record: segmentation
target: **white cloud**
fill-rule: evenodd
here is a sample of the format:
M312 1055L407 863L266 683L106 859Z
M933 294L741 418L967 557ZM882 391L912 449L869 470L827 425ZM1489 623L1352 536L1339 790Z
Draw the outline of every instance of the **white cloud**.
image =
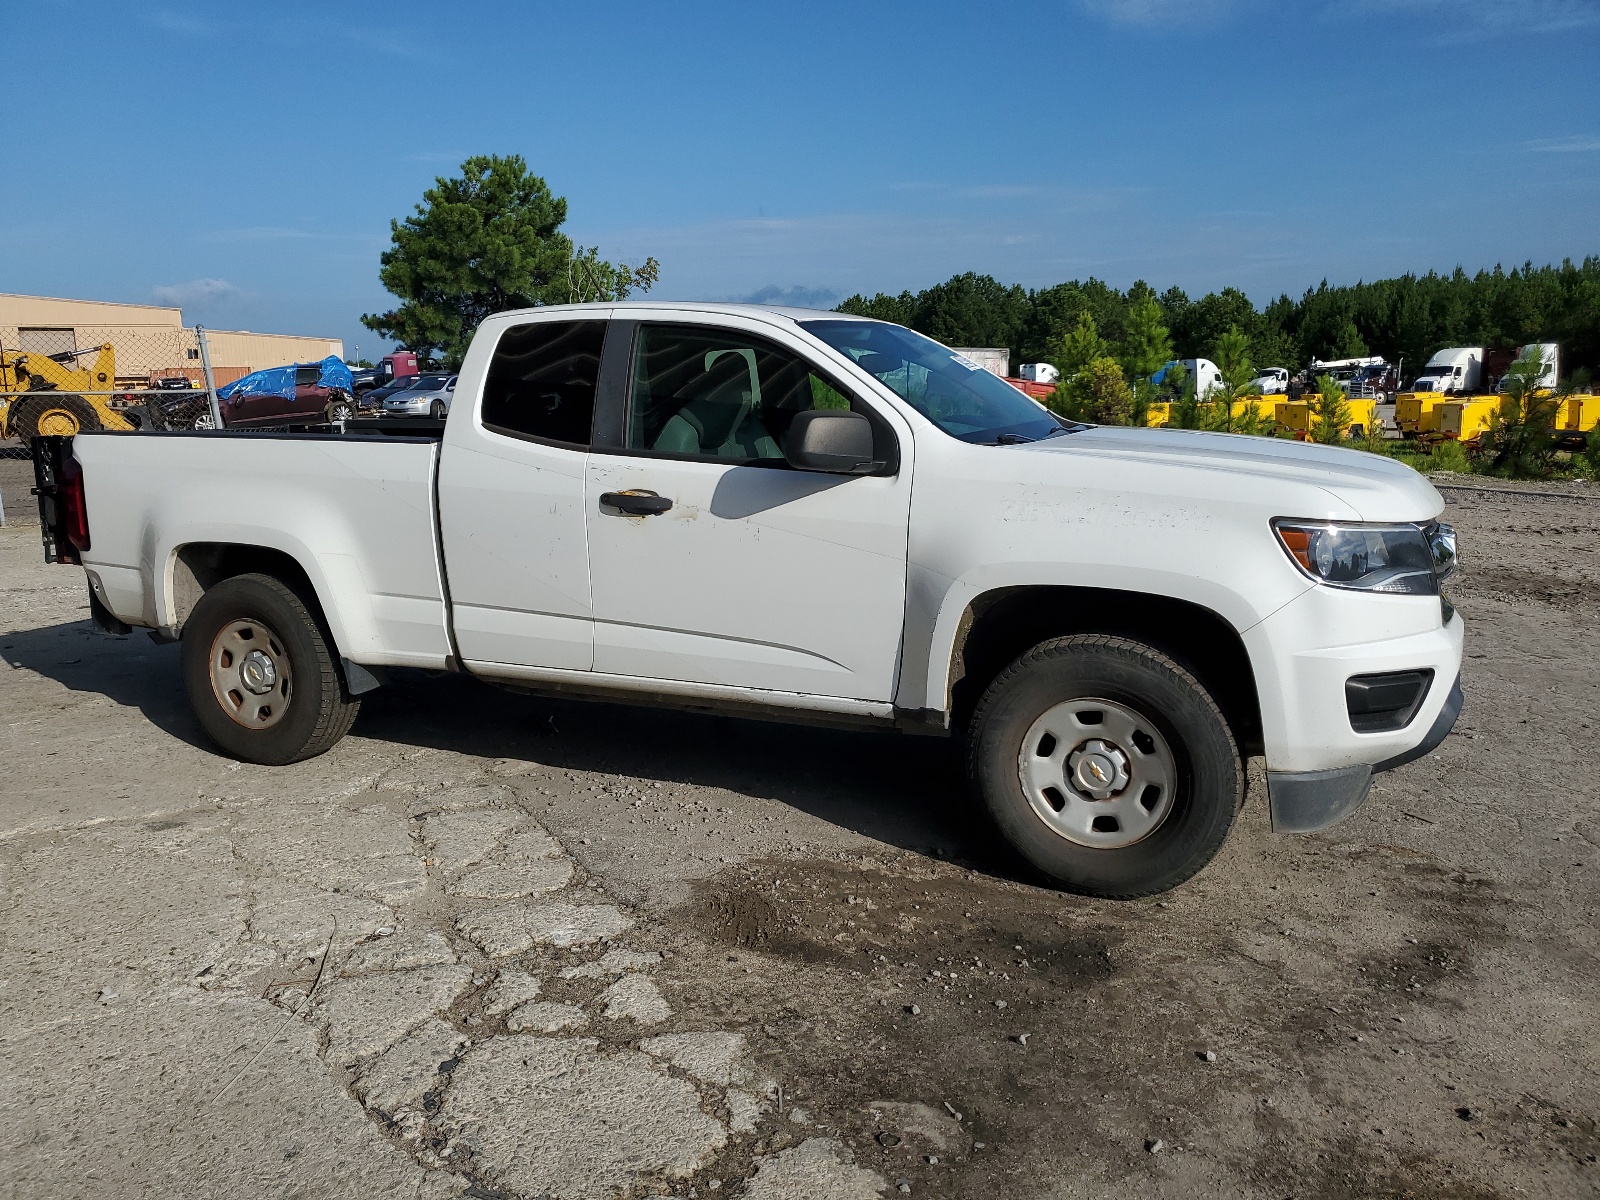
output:
M1531 152L1550 153L1581 153L1600 152L1600 137L1579 135L1562 138L1535 139L1524 144L1524 149Z
M1228 14L1238 6L1238 0L1080 0L1082 7L1092 14L1117 23L1146 26L1175 25L1189 25L1211 21Z
M186 37L197 37L210 35L217 28L211 21L199 18L190 13L177 12L166 8L156 8L142 15L145 21L168 33Z
M786 288L775 285L768 285L738 298L734 302L799 308L828 310L834 307L842 297L836 289L809 287L802 285L793 285Z
M242 298L244 294L242 289L226 280L214 278L199 278L190 281L169 285L158 285L152 288L153 295L160 303L181 307L208 307Z
M1439 33L1444 36L1470 36L1489 32L1506 33L1524 32L1547 33L1600 25L1600 7L1592 0L1416 0L1335 0L1330 5L1330 12L1342 8L1365 12L1382 12L1428 14L1436 17L1440 24Z
M1441 38L1473 38L1492 33L1549 33L1600 25L1600 5L1591 0L1338 0L1315 0L1302 6L1303 12L1331 18L1382 15L1415 15L1436 19ZM1263 0L1077 0L1082 10L1114 23L1151 28L1205 24L1264 7Z

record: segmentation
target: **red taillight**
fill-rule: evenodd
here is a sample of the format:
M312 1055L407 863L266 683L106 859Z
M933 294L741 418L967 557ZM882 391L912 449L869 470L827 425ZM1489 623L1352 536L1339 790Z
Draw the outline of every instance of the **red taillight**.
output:
M87 552L91 545L82 468L75 458L68 455L64 459L58 474L57 501L60 507L60 519L62 530L75 548L80 552Z

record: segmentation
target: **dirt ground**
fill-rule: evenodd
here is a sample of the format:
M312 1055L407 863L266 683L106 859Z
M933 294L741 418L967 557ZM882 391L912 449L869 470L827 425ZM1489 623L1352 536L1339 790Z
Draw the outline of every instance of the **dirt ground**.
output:
M232 763L207 745L183 700L176 648L90 630L80 571L40 564L35 526L1 530L0 830L0 1196L603 1197L1088 1197L1572 1197L1600 1195L1600 773L1593 747L1600 700L1600 489L1441 481L1465 556L1453 594L1468 623L1467 708L1455 735L1428 758L1379 778L1364 809L1328 834L1285 838L1268 832L1258 777L1230 844L1199 878L1161 899L1119 904L1065 897L1021 882L977 826L950 746L931 741L523 698L458 678L406 677L370 696L351 736L321 759L277 770Z

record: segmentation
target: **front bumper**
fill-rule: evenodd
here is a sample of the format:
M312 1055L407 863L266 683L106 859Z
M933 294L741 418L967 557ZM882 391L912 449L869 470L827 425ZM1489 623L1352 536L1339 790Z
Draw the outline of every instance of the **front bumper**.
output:
M1463 618L1434 596L1385 596L1320 586L1312 588L1242 634L1252 662L1259 701L1273 829L1285 832L1313 832L1331 826L1354 812L1366 798L1372 775L1428 754L1448 735L1461 710L1460 676L1464 645ZM1347 705L1346 684L1351 677L1431 670L1433 683L1403 726L1363 732L1354 727Z
M1363 764L1321 771L1299 772L1267 772L1270 822L1275 833L1313 833L1333 826L1353 813L1366 799L1373 775L1419 759L1439 746L1453 729L1463 707L1463 694L1458 676L1427 733L1418 746L1371 766Z

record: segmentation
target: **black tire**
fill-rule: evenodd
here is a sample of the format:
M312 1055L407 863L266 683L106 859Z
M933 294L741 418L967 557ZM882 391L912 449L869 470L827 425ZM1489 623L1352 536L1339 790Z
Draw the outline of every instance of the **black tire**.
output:
M443 402L435 400L430 407L430 417L435 420L443 420L446 416L446 409Z
M1105 898L1129 899L1168 891L1193 876L1213 858L1225 840L1242 801L1245 777L1237 746L1221 710L1197 680L1176 662L1145 644L1116 636L1089 634L1059 638L1034 647L1001 672L982 696L969 727L968 757L971 780L1001 838L1033 869L1062 890ZM1131 844L1110 848L1082 844L1048 824L1024 788L1023 741L1059 704L1088 699L1107 701L1146 720L1166 743L1162 749L1175 768L1164 814L1150 831ZM1051 804L1092 804L1068 784L1073 797L1045 797Z
M41 434L40 423L52 411L62 411L70 416L79 430L98 431L104 427L99 414L91 404L81 396L50 391L43 391L38 394L26 397L15 402L11 424L15 436L28 445Z
M355 415L356 410L354 402L349 399L339 398L330 402L324 412L329 423L338 423L347 421Z
M182 667L190 702L203 728L213 741L235 757L259 764L282 765L317 756L337 743L351 727L361 704L346 690L331 643L311 609L296 592L274 576L247 573L224 580L205 592L193 609L182 633ZM278 682L288 684L281 698L281 710L267 727L252 727L233 715L213 681L212 659L226 631L239 622L264 627L271 639L272 660L288 665Z

